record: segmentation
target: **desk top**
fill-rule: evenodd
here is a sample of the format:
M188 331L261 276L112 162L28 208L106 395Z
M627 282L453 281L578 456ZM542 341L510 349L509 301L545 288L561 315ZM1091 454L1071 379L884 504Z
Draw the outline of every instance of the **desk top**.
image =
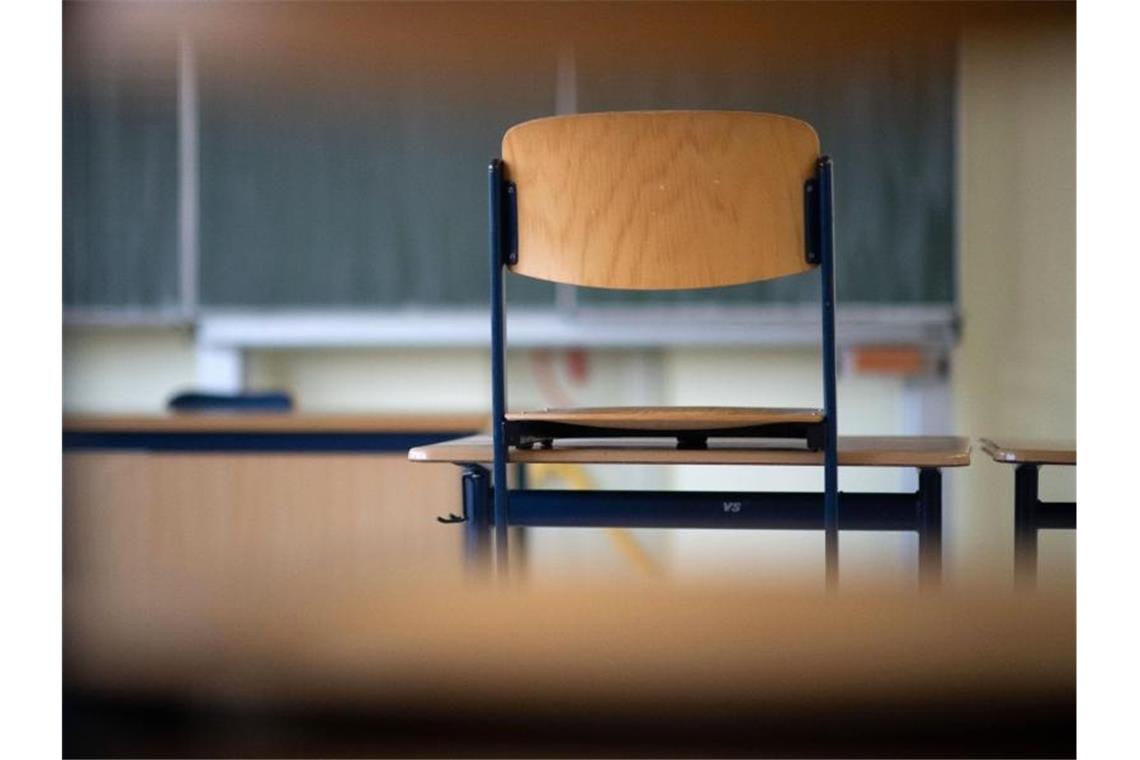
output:
M707 450L677 449L675 439L589 439L557 441L553 449L509 450L509 462L527 463L787 465L818 466L823 464L823 452L813 452L788 441L756 439L710 439ZM839 464L843 466L920 467L958 467L970 464L970 440L963 437L908 436L841 436L839 444ZM416 462L487 463L493 461L491 436L480 434L410 449L409 459Z
M412 432L419 433L467 431L485 429L488 421L486 416L477 414L421 415L399 414L318 414L215 412L196 412L190 413L141 415L64 415L62 430L66 433L391 433Z
M1040 440L1009 438L998 439L988 438L978 439L983 449L995 462L1015 464L1045 464L1076 465L1076 444L1072 441Z
M1072 593L1013 596L842 594L827 599L818 591L777 592L710 585L597 584L587 587L525 582L500 591L471 584L394 583L390 589L315 586L301 582L287 594L270 594L238 577L225 595L174 594L179 587L140 586L136 595L71 585L65 593L69 674L77 686L123 693L191 695L197 705L221 698L225 704L364 705L398 725L417 715L440 736L469 736L475 726L493 726L496 743L472 754L494 756L552 722L562 731L589 733L599 725L634 725L641 736L684 727L677 738L701 737L693 754L882 756L901 726L911 733L920 721L941 725L940 749L953 739L944 726L966 727L953 734L994 732L996 717L1016 718L1000 730L1018 732L1071 723L1075 694L1075 622ZM821 750L810 733L843 715L841 739ZM735 753L726 753L721 744L742 731L748 739ZM797 730L786 748L778 737L782 726L793 719ZM950 751L955 756L1003 754L990 750ZM557 755L583 756L567 734L568 748ZM179 604L154 604L161 593ZM649 756L670 756L667 746Z

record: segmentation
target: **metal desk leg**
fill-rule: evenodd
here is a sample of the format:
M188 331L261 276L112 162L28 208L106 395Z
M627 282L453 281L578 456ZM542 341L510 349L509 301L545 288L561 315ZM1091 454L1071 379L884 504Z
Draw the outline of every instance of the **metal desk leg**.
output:
M1037 556L1038 466L1029 464L1017 466L1015 474L1015 522L1014 526L1015 548L1015 588L1026 591L1032 590L1036 587Z
M942 480L940 470L926 468L919 471L918 509L919 543L919 587L924 590L935 590L941 585L942 573Z
M462 479L463 505L466 519L464 538L465 563L470 576L486 577L490 566L491 528L491 500L490 475L486 469L477 465L466 466Z

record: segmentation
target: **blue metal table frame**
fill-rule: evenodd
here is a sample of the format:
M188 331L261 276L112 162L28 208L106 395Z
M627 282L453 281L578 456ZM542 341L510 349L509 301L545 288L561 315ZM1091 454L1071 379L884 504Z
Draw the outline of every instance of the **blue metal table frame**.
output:
M1039 499L1039 475L1041 466L1076 467L1076 444L1037 440L979 438L982 448L996 463L1015 466L1014 497L1014 570L1015 588L1028 592L1036 587L1037 567L1038 531L1046 529L1076 529L1076 502L1046 502Z
M505 524L496 525L495 502L491 473L481 464L466 462L463 466L462 485L466 561L472 571L484 575L489 569L495 528L534 527L798 530L827 530L828 524L824 493L814 492L593 491L510 489L510 507ZM940 586L942 573L942 476L939 468L918 467L918 489L913 492L856 492L839 494L838 529L849 531L909 531L918 534L920 587L931 589Z
M1077 529L1076 502L1046 502L1038 499L1039 475L1040 464L1019 464L1015 471L1015 498L1014 521L1015 551L1015 585L1022 590L1031 590L1036 587L1037 565L1038 531L1045 529Z

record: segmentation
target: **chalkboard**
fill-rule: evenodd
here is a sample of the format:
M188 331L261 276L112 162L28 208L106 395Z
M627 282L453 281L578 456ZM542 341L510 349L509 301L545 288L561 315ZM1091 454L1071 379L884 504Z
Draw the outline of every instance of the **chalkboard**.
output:
M296 92L246 86L236 92L224 86L226 72L203 66L201 127L201 262L203 303L213 306L379 306L484 304L488 285L486 164L497 153L502 134L513 123L550 113L554 103L554 61L549 57L516 69L515 76L464 92L444 81L423 81L414 62L409 62L407 76L389 87L361 89L330 82ZM554 290L549 284L521 280L511 285L512 302L551 304Z
M171 36L165 53L140 65L111 48L64 56L62 148L63 166L63 299L68 307L96 309L109 308L159 309L178 305L177 47Z
M815 126L824 152L832 156L835 165L837 296L845 302L880 304L947 304L954 299L953 257L954 93L955 50L952 41L934 38L902 39L845 54L830 61L814 62L777 40L761 38L754 44L688 47L681 38L626 40L617 66L612 48L624 41L588 45L578 56L579 108L585 111L693 108L762 111L795 116ZM818 278L808 274L772 282L710 291L645 293L581 290L581 299L587 303L796 302L818 299Z
M501 6L414 4L242 4L198 9L212 20L186 34L195 50L197 171L199 296L202 308L465 308L485 305L487 288L486 166L510 124L554 113L568 82L577 111L694 108L768 111L796 116L814 124L836 166L838 295L845 304L953 304L955 39L908 7L760 4L707 4ZM129 35L96 52L65 48L64 143L64 302L68 306L160 307L178 302L178 34L149 31L146 65L126 66L116 57ZM580 304L775 304L816 302L818 282L808 274L771 283L716 290L657 293L580 290ZM518 277L509 279L508 296L513 303L553 308L554 286ZM248 15L246 27L233 22L234 7Z

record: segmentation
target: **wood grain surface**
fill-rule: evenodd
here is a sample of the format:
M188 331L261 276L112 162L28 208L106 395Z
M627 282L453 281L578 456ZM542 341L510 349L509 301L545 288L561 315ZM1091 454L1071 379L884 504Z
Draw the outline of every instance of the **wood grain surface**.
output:
M1003 438L997 439L980 437L979 442L984 452L990 455L993 460L1000 463L1023 464L1043 464L1076 465L1076 443L1070 440L1066 441L1037 439Z
M525 463L674 464L775 465L819 466L823 463L823 453L807 451L802 442L755 439L710 439L708 449L678 450L674 439L620 439L556 441L553 449L509 449L509 461ZM893 467L960 467L970 464L970 444L968 438L943 436L840 436L839 461L840 466ZM484 463L492 462L492 445L490 436L471 436L412 449L408 457L415 462Z
M776 408L719 407L698 407L602 407L563 409L549 409L508 413L505 418L510 421L557 422L593 427L603 427L636 430L700 430L788 423L811 423L823 421L823 410L799 408L780 409Z
M745 586L552 583L498 590L480 585L436 583L425 579L380 593L347 584L315 595L306 587L277 595L197 597L155 608L152 594L103 600L96 592L72 596L67 607L70 674L83 684L197 695L200 699L387 702L407 709L417 705L442 711L494 708L519 716L569 709L624 715L662 708L676 715L703 705L724 708L797 705L822 713L824 706L900 698L929 700L955 695L968 700L1073 686L1075 677L1075 618L1072 596L849 594L829 599L820 591L774 592ZM730 713L744 721L748 711ZM497 652L510 641L509 653Z
M213 412L175 414L64 415L62 424L64 432L87 433L160 432L166 433L189 432L266 433L344 432L349 433L419 433L473 431L487 428L488 417L477 414L423 415L401 414L320 414Z
M100 452L67 452L63 458L64 594L74 587L96 588L107 605L154 591L150 604L155 615L202 598L226 599L300 593L349 584L378 591L426 573L458 577L463 573L462 530L436 523L435 516L461 509L460 481L452 471L411 465L404 454L259 454Z
M590 287L632 289L682 289L734 285L807 272L804 237L804 182L812 176L820 151L818 136L809 124L789 117L763 113L708 111L662 111L654 112L597 113L536 119L511 128L503 138L502 151L507 178L517 184L519 257L511 271L534 278Z

